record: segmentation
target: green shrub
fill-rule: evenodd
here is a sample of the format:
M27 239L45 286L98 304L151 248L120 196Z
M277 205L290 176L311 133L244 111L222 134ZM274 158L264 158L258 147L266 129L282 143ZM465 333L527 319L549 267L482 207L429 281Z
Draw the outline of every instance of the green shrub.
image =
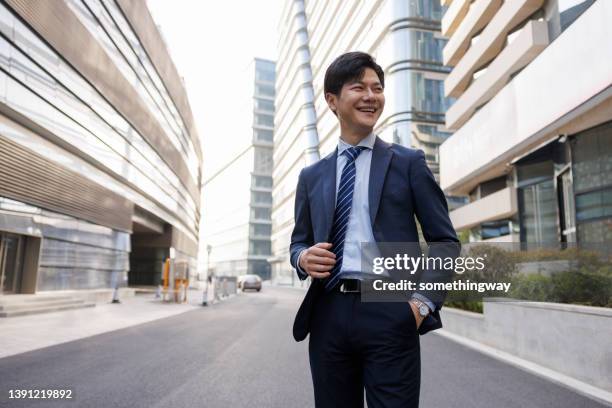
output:
M515 263L532 262L540 262L566 260L571 262L573 266L579 268L584 267L593 269L597 269L603 265L604 256L596 251L576 248L569 248L565 249L541 249L526 251L518 251L513 253L512 256Z
M481 271L476 269L468 270L461 274L454 274L453 280L458 280L476 282L490 282L494 283L503 282L509 282L512 276L516 274L517 269L511 252L501 249L497 246L485 244L479 244L477 245L470 245L462 256L468 256L474 258L480 257L484 258L485 268ZM485 297L497 297L505 295L497 291L490 292L486 291L481 293L466 291L449 291L447 297L446 306L453 307L473 312L482 313L482 299Z
M517 270L515 257L513 253L492 245L481 244L479 245L470 246L467 255L474 258L481 257L485 259L484 263L486 267L481 271L475 269L467 272L459 276L464 278L472 281L485 282L507 282L511 277L515 275Z
M445 301L445 307L449 307L456 308L467 311L478 313L483 313L483 305L482 301Z
M586 268L582 268L578 271L568 271L555 274L551 277L552 291L552 301L563 303L573 303L596 306L612 307L612 270L609 265L595 270L590 270Z
M563 250L545 249L511 252L492 245L481 244L468 247L466 256L474 257L486 257L485 268L481 271L475 270L467 271L463 274L455 274L454 280L469 280L473 282L512 282L508 297L524 300L579 304L604 307L612 307L612 266L609 258L595 251L573 248ZM492 293L475 293L463 291L452 291L448 293L446 306L474 312L482 313L482 297L504 296L498 292ZM541 262L564 260L569 261L569 270L555 273L550 276L535 274L517 274L517 263L543 261Z
M512 280L512 285L509 294L511 298L536 301L549 301L552 299L553 287L550 277L536 274L530 275L519 275Z
M566 271L547 276L534 274L530 275L518 275L512 281L510 296L517 299L563 303L570 303L606 307L612 307L612 268L609 264L593 270L584 267L577 271Z

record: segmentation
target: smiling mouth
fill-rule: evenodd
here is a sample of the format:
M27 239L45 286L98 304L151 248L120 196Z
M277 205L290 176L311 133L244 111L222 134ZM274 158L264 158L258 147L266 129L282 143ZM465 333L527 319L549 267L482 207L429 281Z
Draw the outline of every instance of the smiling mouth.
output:
M375 113L377 109L372 107L364 107L362 108L357 108L358 111L366 113L371 113L371 114Z

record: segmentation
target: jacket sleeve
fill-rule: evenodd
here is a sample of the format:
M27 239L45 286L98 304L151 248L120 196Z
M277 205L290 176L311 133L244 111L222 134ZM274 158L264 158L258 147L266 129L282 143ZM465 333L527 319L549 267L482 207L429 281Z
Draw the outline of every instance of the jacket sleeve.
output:
M310 207L303 168L299 176L295 197L294 224L294 228L291 235L290 254L290 264L295 268L299 278L304 281L308 276L299 266L299 257L302 251L314 245L314 237L311 220Z
M448 209L445 196L427 165L423 151L419 149L411 164L410 173L410 181L413 193L413 207L422 230L423 235L429 246L428 257L458 257L460 250L460 244L448 214ZM453 278L453 271L431 268L422 271L421 278L418 284L432 282L450 282ZM446 291L417 290L416 293L431 301L435 306L435 310L439 310L442 306L446 295Z

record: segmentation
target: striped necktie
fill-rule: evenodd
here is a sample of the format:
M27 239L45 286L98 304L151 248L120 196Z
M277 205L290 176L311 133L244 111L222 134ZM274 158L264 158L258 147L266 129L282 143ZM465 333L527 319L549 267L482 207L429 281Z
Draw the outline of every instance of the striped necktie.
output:
M348 225L352 204L356 173L355 161L361 152L367 148L363 146L357 146L346 149L342 154L347 157L347 161L342 171L337 197L333 224L330 239L332 246L331 250L336 256L336 263L331 271L330 277L325 286L326 290L331 290L338 282L340 278L340 271L342 264L344 242Z

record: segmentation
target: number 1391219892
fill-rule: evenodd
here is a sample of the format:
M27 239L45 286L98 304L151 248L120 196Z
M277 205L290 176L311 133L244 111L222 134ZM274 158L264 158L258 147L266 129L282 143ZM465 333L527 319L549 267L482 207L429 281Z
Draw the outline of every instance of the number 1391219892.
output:
M66 389L10 389L9 392L9 399L72 399L72 390Z

